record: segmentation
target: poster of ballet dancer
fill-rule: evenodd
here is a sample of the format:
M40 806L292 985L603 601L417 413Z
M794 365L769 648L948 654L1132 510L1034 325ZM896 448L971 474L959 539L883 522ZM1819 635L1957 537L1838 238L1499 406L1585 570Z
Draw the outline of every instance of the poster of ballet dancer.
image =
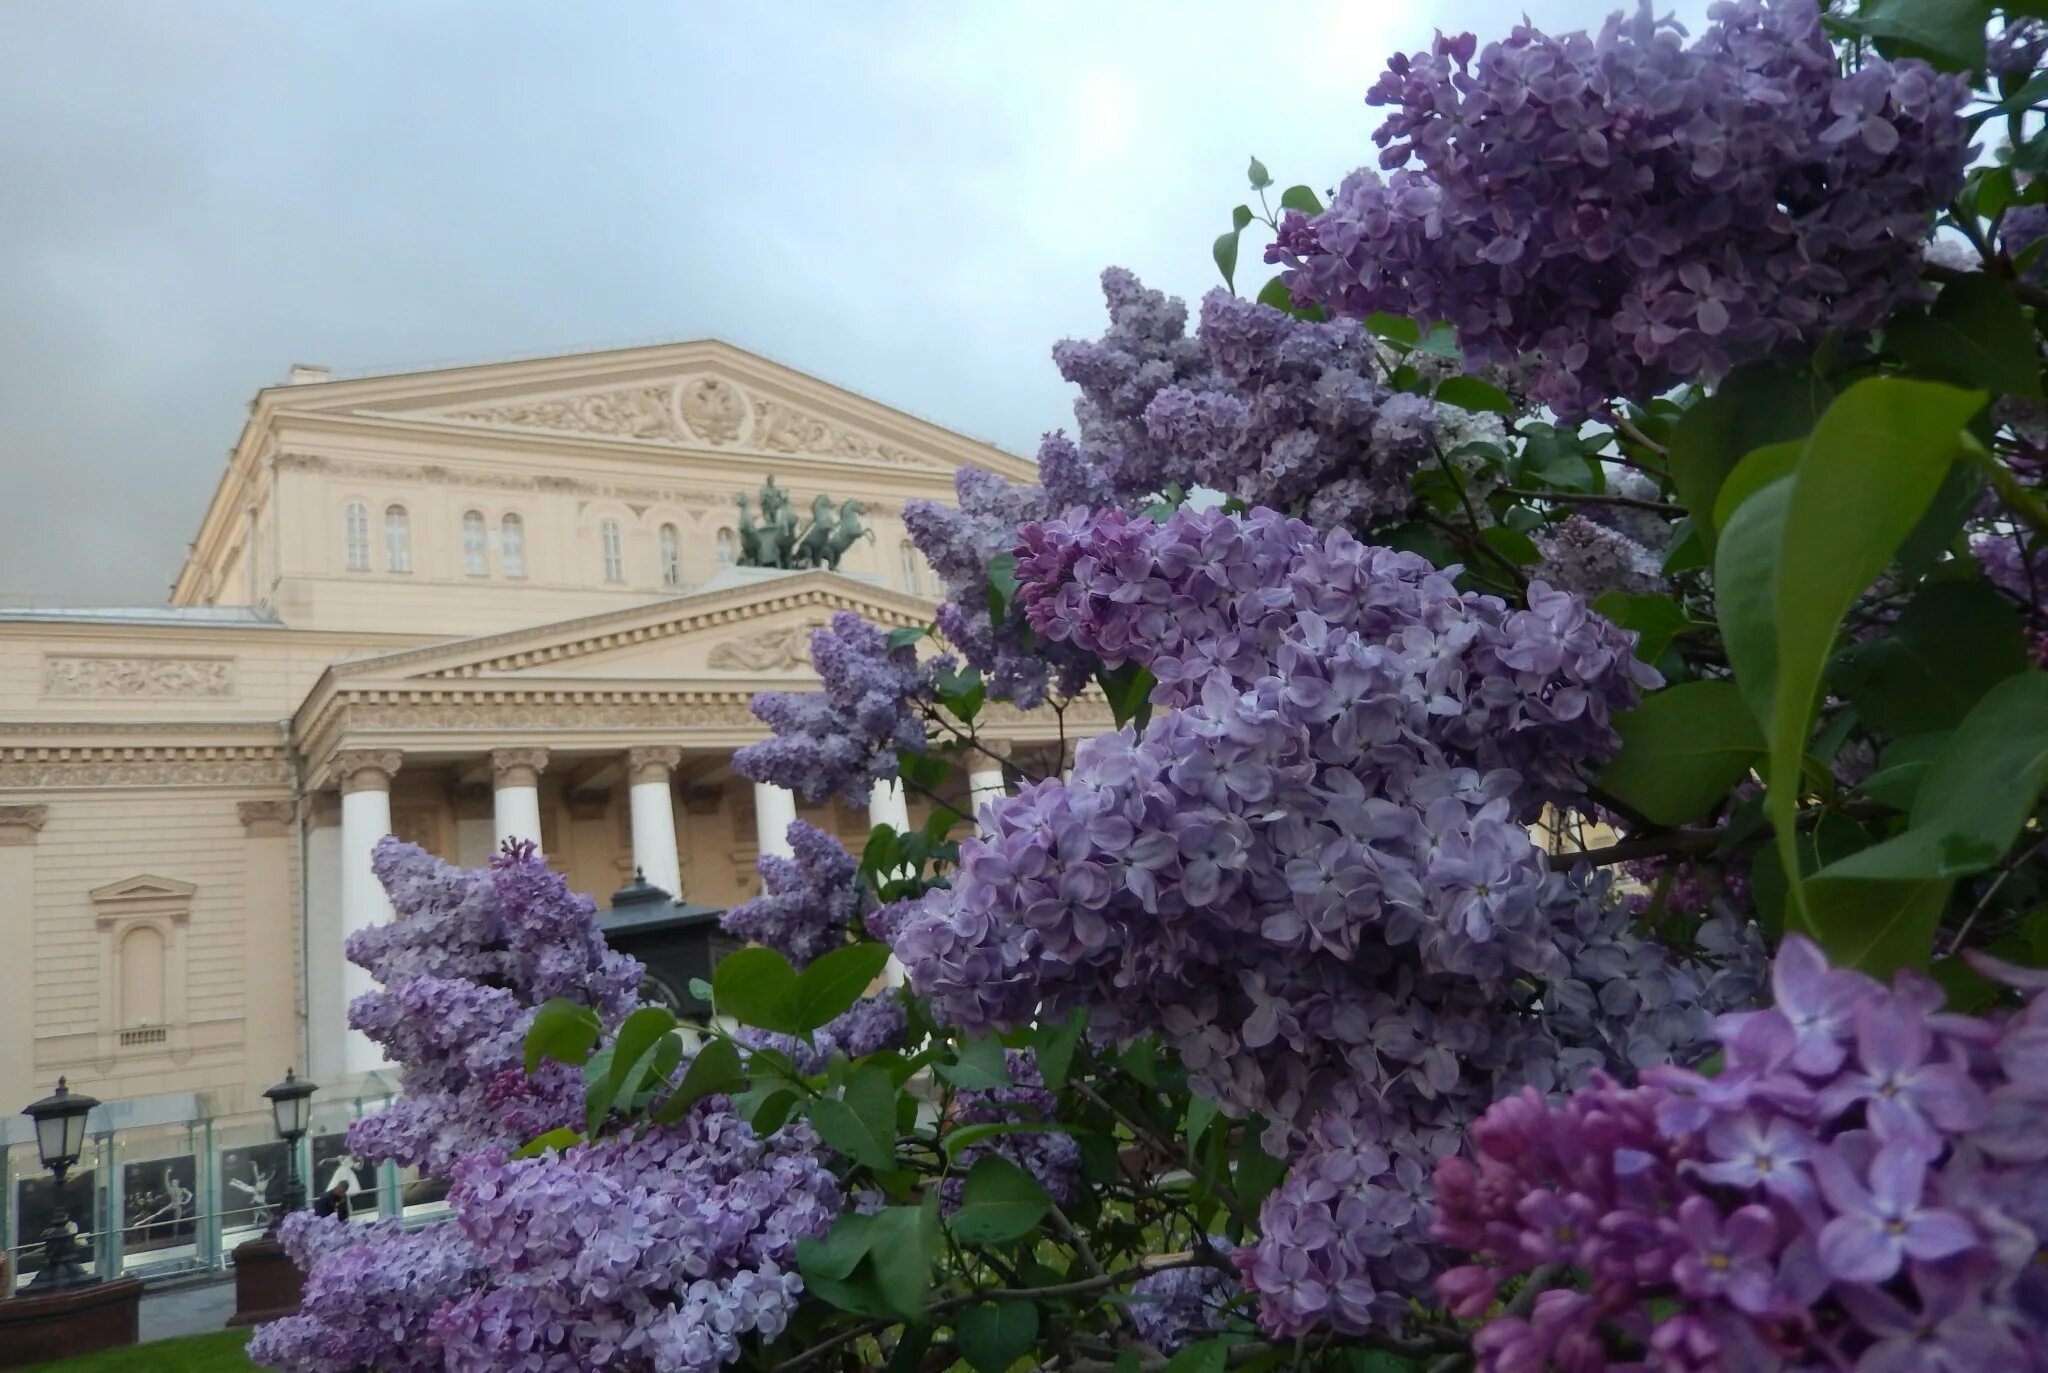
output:
M13 1211L19 1273L25 1277L43 1268L41 1241L55 1214L57 1200L53 1180L47 1175L18 1180ZM75 1170L66 1180L62 1194L62 1204L70 1226L75 1229L76 1257L90 1268L92 1260L92 1235L96 1218L95 1195L96 1169Z
M220 1156L220 1202L223 1231L266 1228L285 1198L287 1150L282 1142L272 1142L224 1150Z
M123 1251L131 1254L194 1242L198 1210L196 1158L191 1154L142 1162L123 1163L120 1172L123 1191Z
M345 1132L315 1136L312 1143L313 1170L308 1189L308 1204L340 1183L348 1186L352 1219L374 1219L377 1211L376 1168L349 1152Z

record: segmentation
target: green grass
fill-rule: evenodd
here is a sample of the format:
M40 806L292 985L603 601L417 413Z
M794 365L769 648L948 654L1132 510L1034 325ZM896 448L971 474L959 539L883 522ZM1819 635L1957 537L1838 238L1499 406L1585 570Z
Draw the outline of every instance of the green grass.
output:
M256 1367L241 1352L251 1332L239 1329L136 1345L36 1366L39 1373L246 1373Z

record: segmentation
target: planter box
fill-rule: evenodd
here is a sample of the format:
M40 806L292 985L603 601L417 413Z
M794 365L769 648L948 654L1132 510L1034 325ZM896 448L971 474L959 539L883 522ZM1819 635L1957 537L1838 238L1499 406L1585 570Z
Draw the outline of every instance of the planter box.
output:
M227 1323L230 1327L254 1325L296 1314L300 1304L303 1276L277 1241L259 1238L237 1246L234 1252L236 1310Z
M137 1343L141 1281L125 1278L45 1293L25 1293L0 1302L0 1368L19 1368Z

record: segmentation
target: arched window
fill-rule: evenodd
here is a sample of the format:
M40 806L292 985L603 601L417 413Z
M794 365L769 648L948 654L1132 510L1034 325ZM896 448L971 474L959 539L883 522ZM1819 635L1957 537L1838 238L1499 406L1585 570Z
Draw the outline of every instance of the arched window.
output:
M659 537L662 583L665 588L679 588L682 584L680 561L679 531L674 524L665 523L659 529Z
M720 528L716 535L717 563L722 567L733 565L737 560L737 543L734 531L729 528Z
M622 544L620 528L617 520L607 519L601 522L600 531L605 582L624 582Z
M472 510L464 513L462 520L462 531L465 568L468 575L483 576L488 574L488 531L484 515L479 511Z
M118 951L119 979L119 1027L125 1029L165 1025L165 941L161 932L151 925L137 925L122 938Z
M409 572L411 568L408 513L402 505L393 504L386 508L384 526L387 571L397 573Z
M905 540L900 545L900 558L904 590L913 595L922 594L917 550L911 541Z
M511 578L524 578L526 571L523 520L519 515L508 513L502 517L500 528L500 544L501 568L504 576Z
M351 501L346 505L344 515L345 537L345 564L349 571L368 571L370 567L370 547L366 505L360 501Z

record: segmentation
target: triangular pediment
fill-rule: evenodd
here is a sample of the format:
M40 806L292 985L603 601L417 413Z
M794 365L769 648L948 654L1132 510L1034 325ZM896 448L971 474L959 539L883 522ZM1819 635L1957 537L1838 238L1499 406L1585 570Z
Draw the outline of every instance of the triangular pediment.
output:
M91 889L88 896L95 905L189 901L198 888L192 883L145 873L126 878Z
M280 409L385 418L446 428L560 435L623 444L758 456L800 465L807 459L948 475L965 462L985 466L1014 479L1030 479L1034 465L1021 458L716 340L698 341L267 390L262 398Z
M934 608L931 603L833 572L811 571L766 576L629 609L349 662L330 670L338 685L356 687L379 683L498 683L512 689L540 677L551 682L689 682L749 687L758 684L799 686L813 676L808 657L809 634L838 611L849 610L885 628L928 624Z

